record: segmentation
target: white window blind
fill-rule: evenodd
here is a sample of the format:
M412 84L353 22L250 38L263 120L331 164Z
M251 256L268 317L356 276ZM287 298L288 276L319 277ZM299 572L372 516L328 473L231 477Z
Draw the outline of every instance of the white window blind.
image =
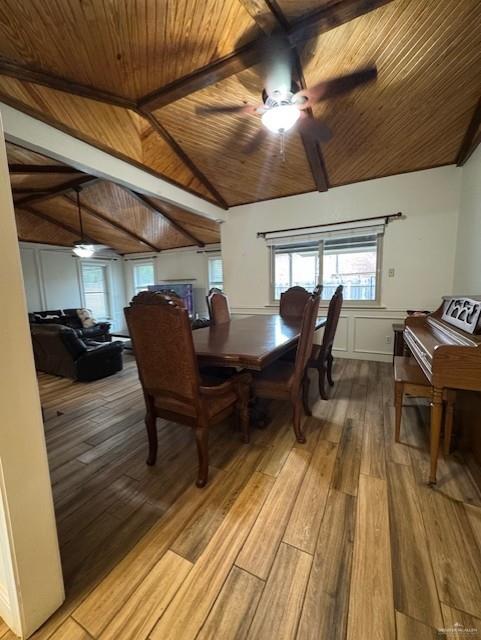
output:
M83 295L85 307L91 310L93 317L97 319L108 319L110 315L109 302L107 272L107 266L103 264L85 263L81 263L81 271Z
M154 264L149 262L150 263L142 262L144 263L134 264L133 271L134 289L135 295L141 291L147 290L148 286L155 284L154 268Z
M223 267L222 258L219 256L213 256L208 258L208 268L209 290L214 287L223 290Z

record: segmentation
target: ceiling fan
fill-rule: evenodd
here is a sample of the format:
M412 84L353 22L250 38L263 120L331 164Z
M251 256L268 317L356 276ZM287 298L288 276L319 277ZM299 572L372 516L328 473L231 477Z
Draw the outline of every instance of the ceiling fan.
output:
M74 241L73 246L73 252L77 257L84 258L91 258L97 249L105 248L105 245L102 245L94 241L85 235L83 227L82 213L81 209L80 198L81 187L75 187L76 195L76 202L79 220L80 240Z
M257 149L267 135L267 130L281 136L281 155L283 155L284 141L284 134L295 127L300 134L319 143L327 142L331 138L332 134L328 126L320 120L312 117L307 111L319 102L347 93L362 85L374 81L377 77L377 69L375 65L370 65L350 73L323 81L310 88L302 89L291 78L290 64L281 59L271 66L269 75L262 93L262 104L258 105L245 104L237 105L203 105L196 108L196 113L200 115L220 114L224 113L259 116L264 127L259 130L244 148L244 152L251 153Z

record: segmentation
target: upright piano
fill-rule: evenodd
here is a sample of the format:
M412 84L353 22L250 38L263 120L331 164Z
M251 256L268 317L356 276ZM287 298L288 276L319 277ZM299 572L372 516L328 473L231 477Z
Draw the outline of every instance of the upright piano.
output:
M481 297L445 296L441 305L436 311L426 316L413 316L406 318L404 337L406 344L432 385L431 420L431 439L430 450L431 454L430 483L436 483L436 476L443 408L443 393L445 389L460 389L472 391L481 391Z

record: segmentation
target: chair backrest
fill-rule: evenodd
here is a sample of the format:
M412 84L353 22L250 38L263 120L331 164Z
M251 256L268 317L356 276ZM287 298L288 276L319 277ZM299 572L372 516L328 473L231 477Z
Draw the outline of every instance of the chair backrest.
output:
M334 340L337 328L343 301L343 285L339 285L331 299L329 304L326 323L323 336L322 346L324 351L332 347Z
M167 404L174 402L179 413L192 413L192 406L197 412L200 406L199 391L200 382L192 335L192 331L187 309L181 299L161 292L142 291L134 297L129 306L124 311L137 363L141 383L145 394L161 401L163 397Z
M305 305L302 320L300 335L297 348L294 369L294 380L293 389L298 388L303 378L312 350L316 320L317 318L320 300L319 294L315 292L309 296Z
M304 288L300 286L293 286L286 290L285 292L281 293L279 307L279 312L282 318L301 318L303 315L305 306L311 294Z
M281 294L280 298L279 311L282 318L302 319L305 305L311 294L304 288L300 286L293 286ZM322 289L322 285L317 285L313 293L320 296Z
M211 288L206 299L211 324L216 325L230 322L231 317L228 299L226 295L219 289L214 287L215 288Z

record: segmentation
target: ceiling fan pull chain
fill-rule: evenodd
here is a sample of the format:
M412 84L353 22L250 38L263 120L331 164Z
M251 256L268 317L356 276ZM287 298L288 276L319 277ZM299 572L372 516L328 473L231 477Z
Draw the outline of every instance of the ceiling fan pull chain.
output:
M281 159L282 163L285 163L285 142L284 133L282 130L280 133L280 151Z

